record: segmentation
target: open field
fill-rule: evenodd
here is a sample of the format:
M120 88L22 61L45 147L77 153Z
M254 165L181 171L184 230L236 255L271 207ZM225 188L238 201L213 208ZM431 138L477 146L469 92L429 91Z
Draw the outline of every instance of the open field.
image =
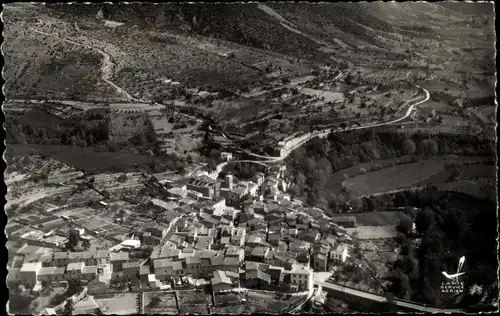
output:
M15 156L22 156L35 153L42 154L63 162L68 165L78 169L87 170L110 170L110 169L144 165L150 163L155 160L154 157L145 155L113 152L103 152L97 151L91 148L74 147L62 145L23 145L13 144L8 146L8 152Z
M466 194L482 200L484 199L495 200L496 196L495 192L493 188L487 188L477 183L470 181L466 180L464 181L458 181L449 183L437 184L436 186L439 190L456 192Z
M248 314L248 312L245 312L245 305L239 304L235 305L227 306L216 306L212 308L211 309L211 313L214 314L238 315L244 314Z
M251 290L247 292L245 308L243 313L279 313L283 311L290 306L294 305L305 298L302 296L292 296L288 294L278 293L273 293L254 291Z
M109 298L101 298L103 299L96 298L95 301L99 304L97 305L103 306L103 314L108 315L108 314L123 315L127 315L134 314L138 313L137 298L138 293L125 293L123 294L115 294Z
M396 227L395 225L389 225L385 226L362 226L354 228L346 228L347 234L354 234L357 238L361 240L376 239L386 239L395 238L397 234Z
M344 99L344 95L341 93L328 91L309 89L311 88L304 88L300 90L300 93L310 96L314 96L319 98L322 99L323 97L325 102L335 102L333 103L342 102Z
M211 302L211 296L206 293L202 290L190 290L188 291L176 291L179 302L179 305L184 305L203 304L207 304Z
M160 292L144 292L144 302L143 300L144 307L144 314L178 314L179 312L176 305L175 295L174 293Z
M394 211L383 211L379 212L374 212L358 213L352 214L356 219L359 226L379 226L398 225L399 221L405 214L404 212Z
M444 162L441 160L425 160L419 162L391 167L372 172L369 172L363 175L359 175L344 181L344 187L355 196L364 196L382 192L386 192L412 186L425 179L444 170Z
M477 165L468 165L463 167L457 177L458 180L469 180L477 178L491 178L495 179L497 170L495 165L475 164Z

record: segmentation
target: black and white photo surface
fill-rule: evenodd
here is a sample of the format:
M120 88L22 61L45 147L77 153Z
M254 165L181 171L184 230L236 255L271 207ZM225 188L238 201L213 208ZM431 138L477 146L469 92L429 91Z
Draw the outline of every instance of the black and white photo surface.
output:
M498 302L495 6L493 2L207 3L12 3L3 4L3 112L5 119L5 221L8 304L8 314L58 315L97 314L274 314L384 312L419 313L465 313L498 311Z

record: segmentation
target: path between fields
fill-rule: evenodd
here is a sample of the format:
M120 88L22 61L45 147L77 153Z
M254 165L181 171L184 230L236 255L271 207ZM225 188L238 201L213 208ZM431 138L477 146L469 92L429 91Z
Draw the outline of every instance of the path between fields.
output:
M59 37L50 33L44 32L31 27L29 28L37 33L47 36L56 38L63 41L74 45L81 46L96 51L103 56L103 61L101 67L102 75L101 79L110 85L119 93L125 96L129 100L137 102L144 103L144 101L136 98L131 95L124 89L120 87L116 84L110 79L113 75L114 65L115 65L108 53L104 51L99 48L90 46L85 44L62 38Z
M115 64L112 60L110 55L102 49L81 43L59 37L55 35L35 29L35 28L30 27L30 29L37 33L47 36L53 37L72 44L74 45L86 47L87 48L96 51L103 56L103 62L101 67L102 73L102 80L110 85L119 93L123 95L127 100L139 103L146 104L150 104L152 103L148 100L139 99L134 97L124 89L119 86L112 81L113 72ZM192 119L194 117L178 111L179 115ZM154 102L153 105L157 105L165 107L165 105L158 103Z

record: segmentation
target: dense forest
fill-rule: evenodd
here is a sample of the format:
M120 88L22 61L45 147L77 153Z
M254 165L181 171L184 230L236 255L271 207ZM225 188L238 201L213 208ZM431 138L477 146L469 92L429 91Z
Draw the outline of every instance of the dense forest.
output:
M488 301L498 296L497 273L498 269L497 248L497 231L496 208L494 203L474 199L469 196L446 192L439 192L434 188L419 192L406 192L407 204L420 208L421 210L401 220L398 229L400 233L398 239L401 249L399 259L393 263L392 268L391 285L388 290L398 297L419 301L434 305L450 306L448 305L468 306L479 303L482 299ZM466 257L465 265L462 270L466 273L460 278L464 283L464 294L455 297L451 297L440 292L441 282L446 280L440 271L456 271L458 260L462 255ZM416 231L412 231L412 222L416 223Z
M83 147L94 147L106 151L116 152L119 151L137 151L141 153L145 153L150 150L157 155L159 152L159 144L153 128L150 123L133 135L128 140L122 141L114 141L110 129L110 122L109 113L103 112L90 112L83 114L76 115L74 117L63 120L39 110L32 110L21 116L10 116L6 126L7 134L7 142L15 144L69 145Z
M415 160L440 155L478 156L495 158L496 147L493 142L468 135L457 135L439 134L430 136L425 134L414 134L410 135L386 132L378 132L375 129L363 132L357 131L338 134L330 134L327 139L314 139L301 148L292 153L286 162L291 173L292 180L296 184L291 188L291 193L296 196L306 196L308 203L335 212L349 199L348 192L343 192L342 196L337 196L326 188L326 184L331 174L338 171L355 166L361 163L383 159L410 156Z

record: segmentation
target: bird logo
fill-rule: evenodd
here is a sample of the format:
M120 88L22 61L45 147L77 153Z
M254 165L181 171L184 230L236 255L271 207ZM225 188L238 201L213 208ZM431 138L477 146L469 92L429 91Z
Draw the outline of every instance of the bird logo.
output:
M442 273L447 279L452 280L454 279L458 284L458 277L461 275L465 274L465 272L460 272L462 268L465 261L465 256L462 256L459 260L457 272L455 274L451 274L451 275L444 271Z

